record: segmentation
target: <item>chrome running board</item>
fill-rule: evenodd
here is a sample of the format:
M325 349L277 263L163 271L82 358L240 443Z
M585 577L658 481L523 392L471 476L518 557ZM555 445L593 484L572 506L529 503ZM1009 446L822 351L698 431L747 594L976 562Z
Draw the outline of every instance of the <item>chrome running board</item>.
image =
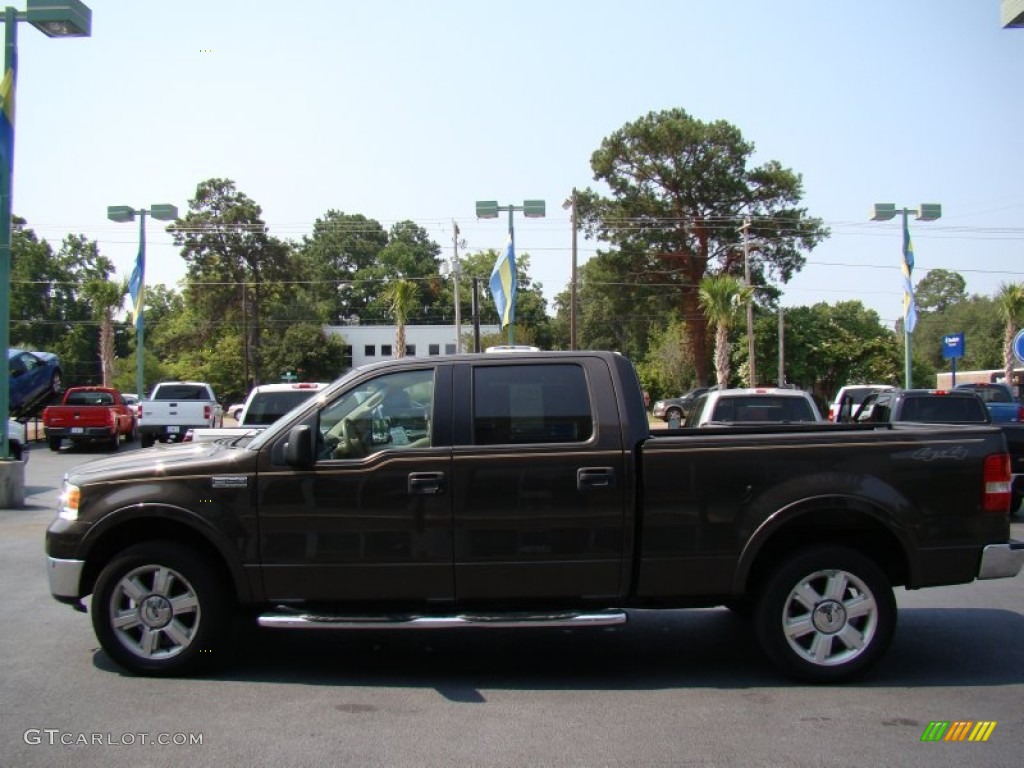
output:
M625 624L628 616L619 610L593 613L553 613L463 614L452 616L431 616L409 615L385 616L334 616L293 612L270 613L259 616L257 625L268 628L293 629L423 629L486 628L600 627Z

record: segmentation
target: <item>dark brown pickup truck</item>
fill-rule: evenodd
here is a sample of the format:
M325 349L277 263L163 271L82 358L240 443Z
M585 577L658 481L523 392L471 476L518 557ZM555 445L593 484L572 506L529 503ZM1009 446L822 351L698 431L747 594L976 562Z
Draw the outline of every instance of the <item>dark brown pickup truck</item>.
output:
M804 424L649 431L637 377L629 361L611 352L546 353L411 358L358 368L256 437L151 449L85 464L70 472L46 544L51 593L78 608L90 593L93 626L106 653L125 668L144 674L184 674L224 656L233 615L254 615L261 627L322 629L589 626L622 623L629 609L728 605L748 617L766 655L787 673L807 681L836 682L863 672L885 652L897 621L893 587L919 588L1016 575L1024 561L1024 543L1009 541L1010 468L1002 433L991 427Z

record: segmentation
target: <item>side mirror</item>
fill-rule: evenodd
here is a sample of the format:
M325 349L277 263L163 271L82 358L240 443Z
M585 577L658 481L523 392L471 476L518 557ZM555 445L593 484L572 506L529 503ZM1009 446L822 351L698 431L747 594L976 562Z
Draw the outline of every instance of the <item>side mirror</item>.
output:
M290 466L300 468L307 468L313 466L316 460L313 430L309 425L299 425L292 428L289 433L287 442L284 448L284 460Z

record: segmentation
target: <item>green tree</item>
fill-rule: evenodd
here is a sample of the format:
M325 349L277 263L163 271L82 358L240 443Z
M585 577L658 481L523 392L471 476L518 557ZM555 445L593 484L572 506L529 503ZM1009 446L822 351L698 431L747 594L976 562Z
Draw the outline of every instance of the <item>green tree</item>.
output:
M915 288L915 304L919 313L940 312L967 299L966 282L959 273L941 269L932 269L918 282Z
M112 262L100 254L96 243L80 235L67 235L56 253L46 241L39 240L23 219L14 218L12 224L10 321L11 346L52 351L60 356L65 382L70 385L100 382L101 378L98 324L90 298L82 289L92 282L107 282L114 271Z
M651 395L652 399L679 396L692 387L696 377L693 352L689 344L689 339L684 324L677 319L672 319L666 327L651 327L647 351L637 364L638 375L642 385Z
M813 392L824 400L830 400L841 385L859 383L880 383L897 384L902 370L902 352L894 332L882 325L876 312L868 309L859 301L847 301L834 304L819 303L812 306L789 307L785 309L784 326L785 375L787 380ZM766 379L778 378L777 356L766 355L762 365ZM772 322L759 323L755 331L776 337L777 319ZM769 344L777 350L776 343L763 340L759 346L765 349Z
M374 282L356 282L357 275L371 269L388 243L388 234L379 223L360 214L349 214L331 209L314 222L312 234L304 237L297 247L298 272L302 275L304 289L308 294L321 322L337 325L348 322L356 317L362 318L381 286Z
M764 286L769 277L785 282L804 265L804 253L829 235L826 227L799 205L803 193L801 176L773 161L749 168L754 148L735 127L724 121L705 123L692 117L680 108L649 114L611 134L590 157L595 179L607 183L612 195L606 198L589 189L577 195L577 206L587 233L649 258L647 273L666 289L676 291L693 346L699 382L707 382L709 370L705 356L698 351L707 349L707 319L699 308L698 285L709 274L739 274L744 266L739 231L745 218L751 218L748 234L758 247L750 253L753 284Z
M1020 283L1000 284L996 299L1000 319L1005 323L1003 350L1003 367L1006 384L1012 385L1015 362L1013 342L1021 324L1024 320L1024 284Z
M189 212L167 227L187 264L187 285L184 293L186 305L192 310L196 325L188 336L199 349L214 348L223 323L232 322L241 327L247 380L261 381L259 352L263 330L261 311L265 294L283 279L288 270L289 249L286 244L268 235L260 206L238 190L230 179L212 178L198 184L194 198L189 201Z
M702 279L698 293L698 300L710 326L715 328L715 343L714 362L718 387L729 387L731 364L729 342L729 331L733 321L737 318L739 308L751 299L752 289L731 275L712 275Z
M647 355L652 329L665 327L675 317L676 294L655 283L648 271L648 256L625 249L616 249L609 251L600 251L578 269L577 324L577 343L579 348L615 350L638 362ZM562 331L561 346L568 349L568 334L570 291L557 295L555 302L559 327Z

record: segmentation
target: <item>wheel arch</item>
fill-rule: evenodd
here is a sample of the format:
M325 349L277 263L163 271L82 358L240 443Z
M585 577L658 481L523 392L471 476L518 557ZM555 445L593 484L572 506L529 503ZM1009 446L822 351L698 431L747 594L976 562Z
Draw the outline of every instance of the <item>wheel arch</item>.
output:
M105 566L121 552L131 546L152 541L170 541L202 554L221 575L240 604L252 600L251 591L240 560L223 541L218 541L216 533L196 519L188 510L161 505L138 505L106 518L112 522L93 531L86 542L85 562L80 585L80 595L85 596L93 591L97 578Z
M912 583L914 579L914 563L911 544L904 530L892 524L891 517L883 508L865 499L842 495L835 495L804 499L785 506L765 520L749 538L739 558L733 589L736 594L746 594L756 590L771 570L797 550L814 545L827 546L841 545L860 552L877 563L893 586Z

